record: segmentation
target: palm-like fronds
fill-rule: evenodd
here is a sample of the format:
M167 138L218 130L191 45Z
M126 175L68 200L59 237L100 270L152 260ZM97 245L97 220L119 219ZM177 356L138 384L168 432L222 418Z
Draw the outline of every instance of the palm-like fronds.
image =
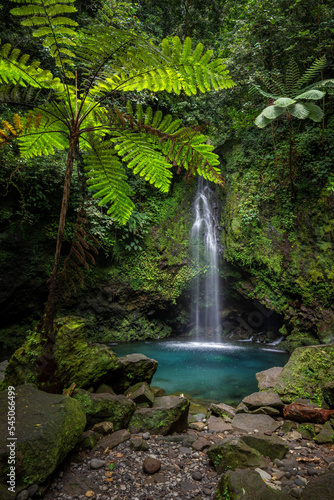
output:
M66 76L74 77L72 72L65 70L65 65L73 66L73 61L72 59L74 55L71 49L75 44L74 40L76 33L72 28L78 26L78 23L66 16L77 11L73 4L75 0L11 0L24 5L11 10L12 14L26 17L21 24L36 29L32 32L34 37L43 38L43 46L49 49L51 56L54 57L56 64L63 69Z

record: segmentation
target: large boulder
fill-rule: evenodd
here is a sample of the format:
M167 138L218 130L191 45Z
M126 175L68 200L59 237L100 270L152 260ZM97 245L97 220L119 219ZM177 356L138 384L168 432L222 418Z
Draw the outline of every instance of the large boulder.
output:
M15 488L16 494L21 490L32 484L41 483L47 479L73 448L77 442L85 427L86 419L82 406L76 401L68 396L51 394L40 391L33 384L25 384L15 388L15 414L16 419L14 435L16 439L12 441L6 437L11 437L8 432L1 433L0 442L0 498L4 500L16 498L8 489L7 479L10 472L9 458L15 458ZM2 391L0 395L0 429L7 429L8 391ZM7 447L12 444L12 448Z
M125 392L125 396L133 401L137 404L146 404L150 407L154 402L154 395L147 382L140 382L132 386Z
M242 401L247 407L250 412L258 409L262 407L271 407L279 410L283 410L284 404L281 399L276 393L266 392L257 392L249 395L245 397Z
M333 498L334 484L334 471L331 470L323 474L316 478L311 482L308 483L302 493L301 498L303 500L328 500Z
M234 428L241 431L250 432L254 432L254 430L264 433L266 431L274 432L279 426L279 425L273 418L268 415L257 415L244 413L240 413L235 416L232 421L231 424Z
M130 430L132 433L145 432L147 431L153 434L162 435L170 434L174 432L181 432L187 428L187 422L190 403L188 399L175 396L162 396L155 399L154 403L152 408L139 408L133 415L130 422Z
M54 370L53 379L57 381L57 388L58 392L74 383L80 388L98 387L105 378L110 378L110 374L118 368L118 359L115 353L106 346L99 344L88 344L85 338L85 330L86 324L84 318L72 317L57 319L54 341L53 352L46 352L43 348L43 342L39 333L35 331L31 334L23 345L14 354L9 361L1 387L3 389L9 385L15 386L26 383L35 383L40 389L47 389L51 383L47 371L51 366ZM46 372L44 377L43 370Z
M252 435L248 434L241 437L242 440L249 446L255 449L261 453L264 457L268 456L272 461L277 458L278 459L282 459L287 453L289 451L289 447L284 440L280 438L275 434L270 436L260 433L255 434L257 435Z
M80 402L86 414L87 420L87 427L91 427L95 424L103 421L112 422L115 431L126 428L136 407L134 402L123 395L114 395L107 393L94 394L83 390L78 390L74 393L73 398Z
M258 386L260 391L265 391L269 388L273 388L276 383L277 379L281 373L283 368L281 367L272 367L272 368L256 373L255 375L258 382Z
M114 389L118 394L123 393L132 386L140 382L147 382L149 385L158 366L158 361L149 358L142 354L134 353L118 358L118 368L114 372L110 373L109 381ZM105 382L109 382L107 378Z
M327 382L334 379L334 344L328 345L320 345L305 347L300 347L295 350L279 376L273 389L281 398L286 403L290 403L294 401L298 398L308 399L312 402L321 403L325 396L328 397L325 387Z
M251 467L260 467L265 466L265 458L256 450L247 445L242 439L233 436L219 441L215 444L208 448L207 453L214 466L215 469L219 474L229 469L239 469Z
M232 471L230 470L225 473L218 482L216 493L216 499L241 500L290 500L293 498L290 495L273 489L264 482L258 473L253 470L244 470Z

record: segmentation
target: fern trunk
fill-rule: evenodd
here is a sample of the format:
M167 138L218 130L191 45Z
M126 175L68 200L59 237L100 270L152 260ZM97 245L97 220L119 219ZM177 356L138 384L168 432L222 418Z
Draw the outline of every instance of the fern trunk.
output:
M61 250L65 228L65 224L69 201L71 181L72 177L75 154L77 147L78 140L76 136L69 139L69 147L65 174L63 194L59 222L57 237L56 247L53 266L51 277L49 281L49 292L41 324L41 330L50 341L51 339L54 326L54 320L57 302L58 302L58 278L60 262Z

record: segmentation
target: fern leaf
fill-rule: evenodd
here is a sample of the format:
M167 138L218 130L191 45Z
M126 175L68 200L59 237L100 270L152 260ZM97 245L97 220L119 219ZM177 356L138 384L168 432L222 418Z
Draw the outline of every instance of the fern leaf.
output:
M300 76L298 66L294 58L291 58L288 64L286 72L286 92L289 97L293 98L300 87L299 84L299 80Z
M106 141L98 146L92 143L89 154L84 156L85 169L87 177L87 182L90 190L94 191L93 198L100 198L99 205L108 205L108 214L115 219L124 224L129 218L132 212L134 205L130 197L132 192L127 182L127 177L121 164L115 155L112 143Z
M326 63L326 56L322 56L320 59L316 59L312 64L305 72L301 77L298 82L298 90L305 86L306 85L312 80L314 80L318 76L320 71L325 67Z

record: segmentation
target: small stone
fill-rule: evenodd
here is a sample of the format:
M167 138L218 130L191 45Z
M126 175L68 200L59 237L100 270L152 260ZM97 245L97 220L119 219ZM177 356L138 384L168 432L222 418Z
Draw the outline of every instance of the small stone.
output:
M159 471L161 467L161 462L155 458L149 457L145 459L143 463L143 469L145 473L149 474L153 474Z
M114 427L112 422L106 421L104 422L100 422L94 425L92 429L92 431L96 432L100 434L106 435L110 434L114 431Z
M181 446L179 450L180 453L184 455L189 455L193 452L192 451L191 449L187 447Z
M147 451L149 448L148 444L146 441L139 437L134 437L130 442L130 449L136 451Z
M148 432L146 432L142 434L142 438L145 440L149 440L150 438L150 433Z
M28 500L29 496L29 494L28 490L24 490L22 491L16 496L16 500Z
M294 483L298 486L306 486L307 482L307 480L306 479L299 476L295 479Z
M273 462L275 466L276 465L279 469L281 467L284 467L284 463L280 460L277 458L275 458Z
M86 497L91 498L95 497L95 492L90 490L91 491L87 491L85 494Z
M211 496L212 490L213 489L207 488L203 488L203 493L207 496Z
M34 484L30 486L27 489L28 492L30 497L32 497L36 494L39 489L39 488L38 484Z
M194 471L192 474L192 478L197 481L201 481L203 476L202 477L202 473L198 471Z
M102 468L105 464L105 462L104 460L96 459L92 459L89 464L91 469L98 469Z
M331 464L330 462L329 469L330 471L334 471L334 462L332 462Z
M192 447L194 449L198 451L201 451L206 448L210 447L211 443L205 438L201 437L199 438L193 442Z
M180 484L181 490L186 491L192 491L197 489L197 486L195 484L187 482L188 481L181 481Z

